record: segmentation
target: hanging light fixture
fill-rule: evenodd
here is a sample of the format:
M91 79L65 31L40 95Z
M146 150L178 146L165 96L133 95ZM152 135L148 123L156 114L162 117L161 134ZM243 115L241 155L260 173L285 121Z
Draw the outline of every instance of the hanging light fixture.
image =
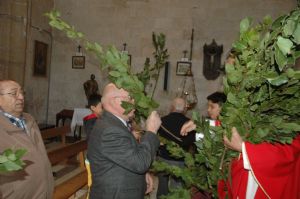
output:
M198 101L197 95L196 94L195 83L193 74L192 69L192 57L193 47L194 29L192 29L191 41L190 50L190 54L189 58L186 57L188 52L187 50L183 50L183 57L180 62L177 62L177 70L175 74L180 75L180 73L184 71L184 74L182 74L184 77L182 84L181 97L185 99L187 102L187 109L189 110L193 109L196 105Z

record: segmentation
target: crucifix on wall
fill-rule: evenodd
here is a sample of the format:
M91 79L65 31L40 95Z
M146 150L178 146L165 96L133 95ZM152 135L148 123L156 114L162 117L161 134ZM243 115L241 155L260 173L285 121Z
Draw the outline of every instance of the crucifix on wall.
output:
M85 67L85 56L82 55L81 50L82 47L79 44L77 48L78 49L78 53L77 51L76 56L72 56L72 68L75 69L84 69Z
M223 52L223 45L218 46L215 40L213 39L212 43L208 45L206 44L204 45L203 50L204 54L203 65L203 73L204 77L208 80L213 80L217 79L220 74L221 64L221 56Z

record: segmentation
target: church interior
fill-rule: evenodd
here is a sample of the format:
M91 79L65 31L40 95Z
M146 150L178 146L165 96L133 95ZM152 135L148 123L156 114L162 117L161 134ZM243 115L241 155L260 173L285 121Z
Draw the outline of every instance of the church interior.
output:
M55 171L60 169L59 163L63 161L75 162L74 158L64 159L78 154L80 164L74 168L66 168L62 171L53 173L58 176L70 169L77 174L71 178L76 185L64 184L57 192L64 190L71 189L71 194L56 196L56 198L85 198L87 181L82 178L88 179L85 166L83 152L86 147L86 142L81 142L85 136L82 127L82 118L89 114L87 96L85 84L92 80L96 81L100 95L104 87L109 82L108 71L100 69L100 64L93 54L87 50L81 40L68 38L65 34L49 25L49 18L44 14L54 10L59 11L62 19L84 34L85 39L91 42L98 42L105 49L113 46L119 51L128 55L130 70L136 72L142 72L146 58L150 58L150 65L155 64L154 49L152 37L153 32L157 35L161 33L165 35L165 46L168 56L156 80L151 80L146 86L149 93L153 93L153 99L159 102L158 112L162 116L168 114L170 102L174 97L184 97L190 106L189 117L194 110L204 116L207 116L207 95L217 91L223 91L223 80L225 73L225 62L232 48L232 43L239 38L240 23L243 18L250 17L256 23L268 15L273 19L289 12L297 7L297 0L251 0L247 1L231 0L222 1L214 0L93 0L86 1L72 0L0 0L0 22L1 26L0 37L0 79L9 79L18 82L24 90L25 106L23 111L32 114L43 133L46 146L50 147L55 136L62 137L57 140L67 148L57 148L48 154L51 164L55 166ZM82 140L71 146L66 145L71 139ZM61 184L63 179L56 178L56 185ZM53 127L60 128L60 133L53 132ZM56 154L69 153L62 157ZM150 194L149 198L154 199Z

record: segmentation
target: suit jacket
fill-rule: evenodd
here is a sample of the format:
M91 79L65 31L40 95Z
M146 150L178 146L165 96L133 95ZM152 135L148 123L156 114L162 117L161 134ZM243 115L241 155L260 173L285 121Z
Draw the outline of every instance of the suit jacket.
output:
M15 126L2 114L0 114L0 154L7 148L18 149L23 148L27 150L27 152L22 159L26 164L23 170L6 173L0 173L0 198L11 199L48 199L52 199L53 189L54 183L50 164L39 129L34 119L29 114L23 113L23 115L28 131L27 133L22 129Z
M181 113L176 112L172 112L167 115L163 117L162 118L162 126L170 132L166 132L163 128L158 129L158 134L163 137L176 143L185 150L188 151L195 141L195 131L190 132L187 136L181 136L180 133L181 128L185 122L189 121L190 119L183 114ZM172 157L171 156L166 148L166 146L162 145L164 146L160 146L159 151L159 156L165 159L170 160L178 160L182 161L184 159L176 159ZM175 138L178 138L182 140L180 141L177 139ZM171 133L172 135L169 134Z
M90 162L92 175L92 184L90 196L91 199L140 199L144 198L144 194L146 189L145 174L149 168L153 160L159 145L159 140L157 136L150 132L146 132L142 138L140 143L138 143L132 134L119 118L108 112L104 111L100 119L97 120L90 136L88 144L88 158Z

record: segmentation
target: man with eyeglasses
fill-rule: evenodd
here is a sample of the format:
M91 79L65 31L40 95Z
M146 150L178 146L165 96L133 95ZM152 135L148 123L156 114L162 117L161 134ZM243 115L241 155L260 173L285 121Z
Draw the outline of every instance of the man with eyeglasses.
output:
M27 150L27 152L22 159L25 163L24 170L12 172L8 174L0 173L0 198L11 199L21 198L40 199L52 199L53 191L53 178L51 170L51 167L39 129L33 117L28 114L23 112L24 104L24 92L17 82L9 80L0 80L0 154L7 148L16 149L23 148Z
M151 182L149 175L146 174L153 160L159 145L159 140L156 134L161 122L159 115L155 111L151 113L146 122L146 132L138 144L127 123L134 115L134 110L127 114L124 113L124 109L121 105L123 101L135 103L130 97L128 92L122 89L117 88L114 84L110 83L104 89L102 98L103 112L101 118L97 120L89 138L88 147L88 158L90 162L92 174L92 184L91 188L90 199L139 199L143 199L145 193L152 191L150 186Z

